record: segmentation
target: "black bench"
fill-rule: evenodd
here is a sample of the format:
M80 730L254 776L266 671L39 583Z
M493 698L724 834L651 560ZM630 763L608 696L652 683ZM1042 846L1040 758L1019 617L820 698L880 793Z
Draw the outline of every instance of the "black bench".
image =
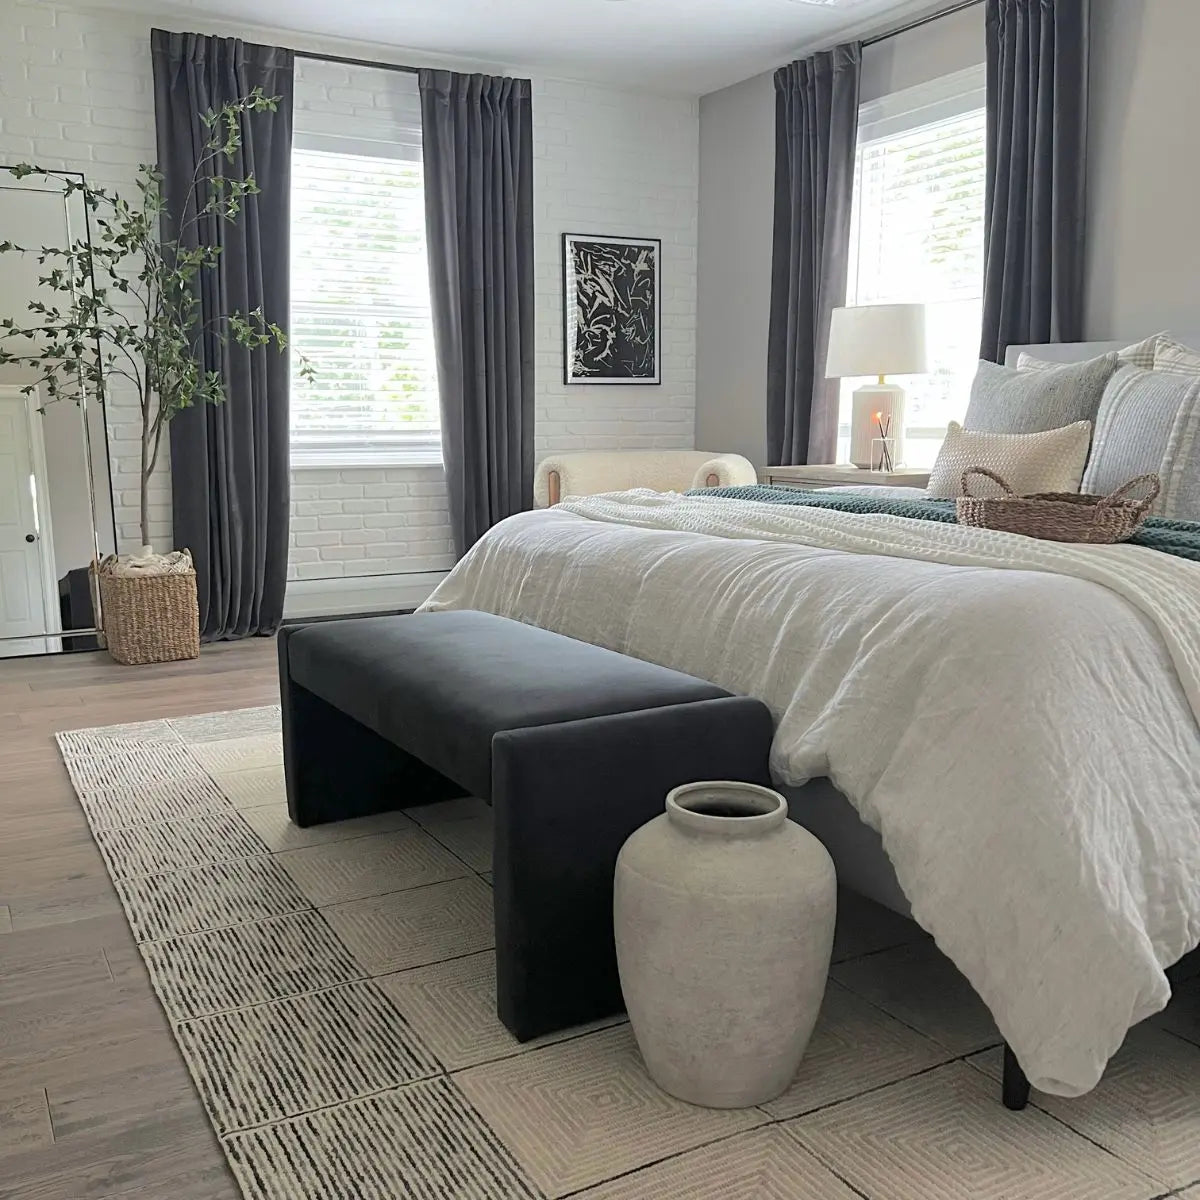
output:
M612 931L612 880L617 852L631 832L661 812L669 788L699 779L733 779L769 785L770 713L760 701L731 695L708 682L524 624L472 610L338 621L282 629L278 640L288 803L291 820L302 827L469 794L491 800L496 818L493 873L499 1017L521 1041L622 1010Z

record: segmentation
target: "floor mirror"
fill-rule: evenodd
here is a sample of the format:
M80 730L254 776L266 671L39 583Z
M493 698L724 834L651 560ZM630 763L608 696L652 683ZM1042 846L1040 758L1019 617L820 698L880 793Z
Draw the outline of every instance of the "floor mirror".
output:
M38 375L29 367L0 363L0 658L23 655L65 653L97 648L101 614L90 571L93 560L115 551L115 525L105 414L101 398L83 391L51 401L40 388L25 392ZM23 247L60 246L89 238L88 215L80 193L69 194L59 181L31 178L16 179L0 165L0 239ZM57 300L38 280L47 270L35 252L0 254L0 318L11 317L28 326L30 299Z

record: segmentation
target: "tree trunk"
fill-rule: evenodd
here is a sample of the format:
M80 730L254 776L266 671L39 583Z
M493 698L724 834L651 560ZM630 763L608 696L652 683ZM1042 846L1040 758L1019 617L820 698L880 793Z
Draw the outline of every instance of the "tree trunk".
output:
M149 450L146 431L143 431L141 447L140 498L140 526L142 542L142 554L149 553L151 545L149 529L149 494L150 472Z

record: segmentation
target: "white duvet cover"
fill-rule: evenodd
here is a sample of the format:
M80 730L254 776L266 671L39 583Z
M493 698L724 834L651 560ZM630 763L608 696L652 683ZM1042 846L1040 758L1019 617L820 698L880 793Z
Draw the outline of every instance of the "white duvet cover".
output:
M1035 1087L1069 1097L1092 1089L1130 1026L1162 1008L1171 994L1163 969L1200 942L1200 565L1135 546L1076 547L929 522L730 500L637 492L582 499L503 522L479 542L432 595L426 609L475 608L505 615L690 673L765 701L777 720L771 767L781 783L796 785L827 774L882 839L916 918L978 990Z

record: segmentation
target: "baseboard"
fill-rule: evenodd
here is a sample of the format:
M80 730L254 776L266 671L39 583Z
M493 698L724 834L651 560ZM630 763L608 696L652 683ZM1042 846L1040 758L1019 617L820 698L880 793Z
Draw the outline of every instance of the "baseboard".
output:
M426 572L413 574L366 576L343 578L294 580L288 582L285 595L284 620L336 615L364 614L415 608L424 602L445 576L446 572Z

